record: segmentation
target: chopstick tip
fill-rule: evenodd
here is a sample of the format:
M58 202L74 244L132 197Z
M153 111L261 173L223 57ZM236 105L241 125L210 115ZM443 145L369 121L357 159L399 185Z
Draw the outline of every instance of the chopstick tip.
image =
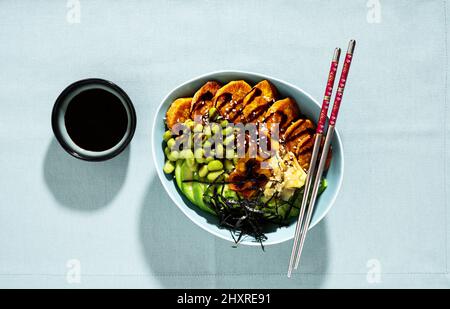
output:
M340 57L341 51L342 50L338 47L337 47L334 52L333 61L338 61Z
M352 39L353 40L350 40L348 47L348 52L349 54L353 54L356 44L356 40Z

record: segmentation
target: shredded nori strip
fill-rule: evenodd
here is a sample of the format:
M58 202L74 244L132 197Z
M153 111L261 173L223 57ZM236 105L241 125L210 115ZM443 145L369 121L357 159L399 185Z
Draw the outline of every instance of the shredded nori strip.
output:
M256 197L251 199L242 198L237 194L238 199L232 198L228 198L224 196L224 184L229 184L232 182L220 181L219 178L213 182L208 182L197 180L184 180L184 182L197 182L209 184L203 197L204 201L209 207L215 211L219 219L219 225L230 230L233 239L236 245L247 236L252 237L255 241L260 243L264 252L264 241L268 239L264 232L269 225L286 226L292 208L299 209L293 203L297 197L297 193L289 202L284 202L280 205L278 199L273 195L265 202L260 201L263 194L261 190ZM275 215L264 211L273 199L275 203ZM283 217L278 212L278 208L287 204L290 206Z

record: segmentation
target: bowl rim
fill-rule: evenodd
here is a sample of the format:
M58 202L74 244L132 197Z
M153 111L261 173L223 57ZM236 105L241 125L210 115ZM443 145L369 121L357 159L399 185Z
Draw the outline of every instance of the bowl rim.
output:
M175 204L191 221L204 230L220 238L234 243L233 239L209 229L204 225L191 218L191 214L181 206L178 203L170 193L171 189L169 189L164 181L162 181L165 177L162 170L158 168L158 163L156 159L156 149L155 145L156 139L156 127L158 122L157 118L164 104L173 93L179 89L201 79L209 78L214 79L214 76L220 74L250 75L257 76L270 81L275 81L286 85L297 90L307 97L321 109L321 105L312 96L301 88L283 80L272 77L268 75L255 72L238 70L217 70L194 77L180 84L167 93L160 103L157 109L153 120L151 141L153 162L159 178L166 192ZM327 206L323 212L316 220L312 220L308 230L312 229L315 226L326 216L334 204L339 193L342 185L344 174L344 166L345 162L344 157L344 151L341 138L338 129L335 129L334 134L341 150L341 167L338 171L338 181L335 193L331 198ZM272 240L264 242L264 246L279 244L293 239L294 234L275 240ZM244 240L239 243L240 245L255 246L260 246L260 242L255 242Z

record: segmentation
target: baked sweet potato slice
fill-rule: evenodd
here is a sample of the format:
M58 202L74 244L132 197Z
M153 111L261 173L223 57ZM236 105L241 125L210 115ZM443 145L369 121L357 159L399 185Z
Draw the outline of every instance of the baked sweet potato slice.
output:
M292 122L298 119L300 115L300 111L294 99L286 98L281 100L277 101L269 108L264 117L263 122L265 122L269 130L273 124L279 124L280 133L282 133L290 126Z
M275 87L269 82L267 80L263 80L253 87L251 91L246 95L243 101L243 107L241 119L243 123L254 123L263 120L265 113L268 109L275 101L277 95L277 91Z
M253 158L246 157L239 160L234 171L230 175L228 179L230 189L240 193L244 198L250 199L256 195L259 189L263 187L266 183L271 175L270 170L261 168L261 164L263 161L263 159L259 157Z
M218 82L214 81L209 81L203 85L193 96L190 109L191 117L193 120L197 116L204 117L212 106L213 108L213 99L215 95L221 86Z
M306 172L309 168L310 161L312 156L312 152L314 145L314 137L312 136L308 141L304 143L302 147L300 147L298 151L296 156L299 163ZM330 165L332 157L332 147L330 146L325 164L324 170L327 171ZM321 146L321 150L322 148L324 143L324 139L322 139Z
M258 97L262 97L265 101L274 101L277 95L277 91L275 87L269 81L265 80L263 80L254 86L251 90L245 97L243 101L244 105L250 104L254 99Z
M293 123L287 128L282 137L288 150L296 154L298 149L307 141L307 139L314 135L315 125L311 120L307 119L299 119Z
M240 121L240 117L243 106L243 100L246 94L251 90L251 86L244 81L240 80L230 82L218 90L215 96L214 101L214 105L218 110L221 116L228 120L236 123Z
M311 157L314 145L315 124L311 120L307 119L299 119L293 123L287 128L282 137L287 150L295 154L300 165L305 171L308 170ZM331 159L331 148L327 158L325 169L327 170L329 166ZM321 147L323 146L324 140L323 138Z
M307 171L309 167L310 161L312 155L312 151L314 146L314 135L312 134L306 134L300 138L299 139L299 143L295 147L297 148L295 152L297 159L301 167L306 171Z
M190 119L190 110L192 99L193 98L180 98L173 101L166 113L166 123L168 127L168 128L172 129L175 124L179 123L183 123L185 120Z

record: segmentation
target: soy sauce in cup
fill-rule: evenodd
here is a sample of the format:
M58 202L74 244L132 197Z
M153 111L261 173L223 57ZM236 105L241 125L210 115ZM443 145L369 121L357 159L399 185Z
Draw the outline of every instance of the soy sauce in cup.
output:
M63 148L72 155L78 158L91 161L100 161L114 157L126 148L133 136L136 125L136 118L135 111L130 99L120 87L108 81L100 79L85 79L72 84L65 89L57 99L53 109L52 118L52 127L56 137Z

